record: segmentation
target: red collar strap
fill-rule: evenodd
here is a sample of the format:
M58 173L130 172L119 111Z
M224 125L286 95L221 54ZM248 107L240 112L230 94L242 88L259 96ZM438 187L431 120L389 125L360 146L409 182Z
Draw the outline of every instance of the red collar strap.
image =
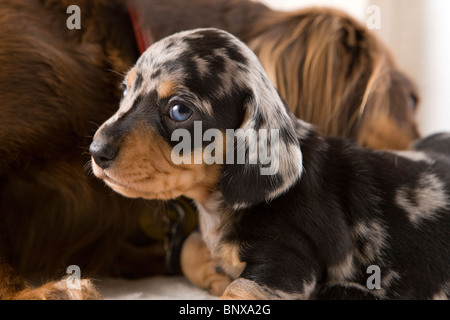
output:
M150 46L153 41L152 40L151 34L144 29L143 28L140 21L138 13L130 7L128 9L130 17L133 27L137 44L140 54L141 54Z

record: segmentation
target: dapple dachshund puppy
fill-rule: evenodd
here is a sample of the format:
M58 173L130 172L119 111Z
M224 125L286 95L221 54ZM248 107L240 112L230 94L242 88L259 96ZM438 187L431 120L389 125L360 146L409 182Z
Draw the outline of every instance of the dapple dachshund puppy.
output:
M222 295L223 299L365 299L415 299L448 298L450 285L450 135L438 135L418 143L415 151L372 151L356 146L345 140L323 137L317 134L313 126L294 117L271 84L256 56L238 39L226 32L215 29L195 29L170 36L154 44L141 57L126 77L124 95L118 111L99 128L90 147L95 175L120 194L131 198L170 199L183 195L194 199L198 207L202 237L220 267L234 280ZM376 267L379 271L379 285L375 288L369 286L370 269ZM193 138L186 144L195 149L179 148L182 134ZM243 142L245 154L244 163L237 161ZM268 163L260 157L262 152L272 155L272 162ZM202 144L198 145L197 136L203 137ZM200 153L202 161L194 161ZM247 132L257 132L256 137Z

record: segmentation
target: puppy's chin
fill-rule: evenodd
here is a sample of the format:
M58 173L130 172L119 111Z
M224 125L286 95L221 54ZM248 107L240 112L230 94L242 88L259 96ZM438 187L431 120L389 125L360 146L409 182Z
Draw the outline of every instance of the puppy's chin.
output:
M103 179L106 184L116 192L126 197L131 198L141 198L151 200L168 200L176 198L182 196L181 192L175 190L159 191L158 192L150 191L150 188L145 188L145 190L141 190L142 186L123 185L107 176Z
M134 183L130 181L121 181L124 179L117 178L118 174L115 174L114 170L108 169L105 170L101 168L92 159L92 169L95 176L104 181L106 185L110 187L114 191L128 198L141 198L151 200L155 199L166 200L174 199L183 195L179 190L156 190L154 183L152 182L150 178L142 179Z

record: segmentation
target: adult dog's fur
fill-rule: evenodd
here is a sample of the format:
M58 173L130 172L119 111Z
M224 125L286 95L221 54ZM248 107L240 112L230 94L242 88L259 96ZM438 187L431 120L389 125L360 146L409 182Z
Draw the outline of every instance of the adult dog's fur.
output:
M65 287L65 282L53 283L33 292L21 276L53 277L65 275L67 267L72 264L79 265L83 274L97 271L104 267L117 268L117 246L124 241L131 228L132 217L145 209L145 203L127 201L110 193L92 179L84 168L88 159L85 151L94 130L113 111L120 96L117 91L120 76L135 60L138 54L134 41L132 28L127 13L118 1L2 1L0 11L0 72L1 76L0 175L1 182L0 205L0 299L17 298L80 298ZM66 8L72 4L80 4L82 12L82 29L78 31L66 29ZM92 288L87 286L83 297L97 296Z
M50 284L33 291L23 277L53 278L65 275L66 267L72 264L80 265L83 274L93 274L101 270L126 275L164 272L162 245L150 246L146 239L145 248L134 248L130 252L129 235L135 233L137 217L150 206L144 201L130 201L113 194L89 175L84 168L88 160L86 149L97 126L112 114L120 100L119 85L122 76L137 59L139 54L127 10L123 0L3 0L0 5L0 112L1 116L0 133L1 144L0 149L0 298L82 298L98 296L88 282L83 283L86 289L81 296L67 290L64 281ZM142 27L150 29L153 40L183 29L204 26L217 26L230 31L253 45L256 51L261 51L262 60L267 61L268 53L263 50L263 38L269 42L284 35L292 22L286 21L286 13L277 13L258 3L234 0L156 1L132 1L141 15ZM389 113L380 107L383 123L389 126L363 125L372 131L365 135L378 140L372 144L365 138L358 138L359 130L343 130L341 134L349 134L362 143L376 147L406 147L415 134L410 133L415 126L411 116L413 109L408 109L410 82L392 82L391 88L399 88L398 95L380 95L389 99ZM355 24L355 29L348 25L342 39L348 38L362 40L347 48L354 57L362 56L358 43L363 47L376 42L371 35ZM352 76L352 84L366 88L374 72L367 66L362 74L351 66L346 66L347 73ZM81 30L67 30L66 24L68 5L78 5L81 10ZM280 64L276 66L277 74L285 73L288 78L295 78L301 73L290 68L290 59L280 55ZM339 119L341 128L361 127L353 116ZM384 131L401 132L401 143L379 134ZM377 112L363 113L362 120L376 124ZM405 79L390 62L383 66L400 79ZM285 55L295 57L298 47L286 46ZM300 24L309 14L296 13L291 16ZM342 15L334 12L324 12L326 21ZM280 33L269 32L271 23L280 27ZM362 101L356 101L351 110L361 110ZM369 90L362 89L369 101L373 93ZM306 93L300 85L292 94ZM305 32L298 39L298 43L304 43ZM335 43L324 42L324 46L335 46ZM291 101L290 94L283 97ZM364 109L377 110L376 106ZM275 83L281 91L282 85Z
M172 12L172 8L181 6L178 0L169 0L158 5L161 10L154 10L153 0L141 8L144 24L151 27L148 33L159 39L177 31L190 29L195 25L224 29L236 35L253 49L267 71L270 79L295 114L303 119L316 125L322 134L353 138L358 144L377 149L407 149L419 136L414 117L419 98L417 90L409 78L399 70L389 52L371 31L344 12L332 9L318 8L307 9L291 12L280 12L269 10L260 4L237 0L201 1L203 5L199 8L195 6L183 8L176 12ZM174 24L163 24L168 14L172 17Z
M156 43L144 53L126 77L126 90L118 111L99 128L90 147L94 173L114 190L128 197L166 200L183 195L194 199L198 206L201 231L204 241L221 268L235 280L226 289L222 299L363 299L414 299L449 298L450 291L450 134L437 135L419 142L414 151L373 151L353 145L348 140L321 137L312 125L296 118L288 109L272 85L254 53L234 36L218 29L196 29L175 34ZM369 287L368 277L373 267L379 270L377 288ZM262 160L263 153L274 156L268 164ZM267 132L274 130L280 134L277 139ZM244 150L245 163L237 162ZM182 163L173 160L181 154ZM195 159L198 154L202 156L198 163Z
M414 115L418 100L418 93L413 84L396 66L389 52L377 38L366 28L343 12L323 9L310 9L292 13L270 13L254 28L249 45L257 55L268 74L270 79L296 116L316 125L323 134L344 137L351 137L360 145L376 149L404 149L410 147L411 141L419 137L414 120ZM290 69L294 72L284 72Z

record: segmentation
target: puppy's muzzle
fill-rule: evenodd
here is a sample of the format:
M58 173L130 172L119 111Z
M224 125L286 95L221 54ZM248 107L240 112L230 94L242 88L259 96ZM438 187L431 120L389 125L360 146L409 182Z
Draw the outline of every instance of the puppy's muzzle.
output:
M105 169L111 166L118 153L119 148L116 144L110 143L105 142L100 139L95 139L91 144L89 148L90 153L95 162L100 168Z

